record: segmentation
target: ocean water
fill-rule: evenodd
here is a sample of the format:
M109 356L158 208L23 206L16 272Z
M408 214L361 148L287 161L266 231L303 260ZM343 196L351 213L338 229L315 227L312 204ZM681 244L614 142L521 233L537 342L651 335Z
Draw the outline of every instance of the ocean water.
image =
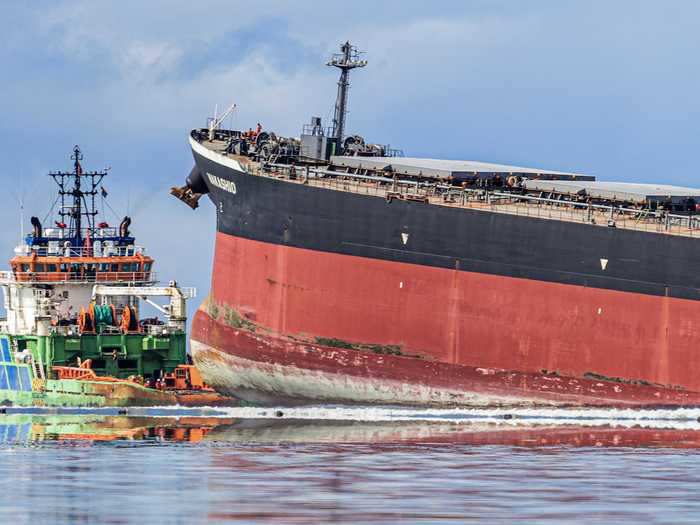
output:
M128 414L106 411L9 413L0 416L0 523L171 523L380 524L403 523L505 523L516 519L524 523L697 523L700 519L700 411L419 411L326 407L302 409L231 409L223 411L130 410Z

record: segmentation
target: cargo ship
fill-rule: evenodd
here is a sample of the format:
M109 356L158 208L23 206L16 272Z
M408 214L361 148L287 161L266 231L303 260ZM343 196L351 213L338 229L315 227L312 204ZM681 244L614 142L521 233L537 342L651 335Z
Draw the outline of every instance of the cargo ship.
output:
M0 283L4 296L5 317L0 320L0 405L26 407L79 407L223 404L224 399L204 383L187 356L186 300L194 296L194 288L180 288L173 280L166 286L159 286L153 269L154 261L135 240L130 231L131 220L127 215L116 228L100 217L95 200L108 196L103 184L107 171L84 171L81 162L84 156L77 145L72 152L73 170L49 173L59 189L53 208L58 207L58 218L51 227L45 227L37 216L31 218L32 230L15 249L8 271L0 272ZM142 302L149 302L163 317L140 318Z
M668 185L602 181L584 174L472 161L415 158L344 132L350 70L366 66L355 48L346 42L327 64L341 71L332 125L325 129L319 117L304 126L300 138L285 138L262 128L222 129L223 122L236 106L188 135L195 164L184 185L171 192L194 209L205 194L216 208L216 242L210 293L193 320L191 343L193 358L207 382L220 391L257 404L334 402L428 406L676 406L700 404L700 222L700 190Z

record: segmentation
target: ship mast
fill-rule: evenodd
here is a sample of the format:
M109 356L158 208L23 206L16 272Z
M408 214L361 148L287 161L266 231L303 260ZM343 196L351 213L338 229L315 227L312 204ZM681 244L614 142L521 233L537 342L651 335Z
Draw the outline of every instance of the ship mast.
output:
M366 60L360 60L358 50L347 41L341 47L341 53L333 55L327 63L328 66L336 67L342 71L338 82L338 89L333 120L333 126L331 135L335 140L337 152L342 153L342 144L347 108L347 97L349 85L349 72L351 69L364 67L368 64Z
M84 172L80 161L84 159L80 148L76 145L70 158L74 161L74 172L53 172L49 173L59 187L59 192L61 204L59 214L61 218L61 223L66 225L68 229L68 236L75 247L83 244L83 217L87 220L87 227L85 232L89 237L94 237L95 229L94 221L97 214L95 199L97 188L106 175L106 171L96 172ZM82 179L87 183L85 190L82 184ZM73 204L66 205L67 200ZM68 184L72 181L72 187Z

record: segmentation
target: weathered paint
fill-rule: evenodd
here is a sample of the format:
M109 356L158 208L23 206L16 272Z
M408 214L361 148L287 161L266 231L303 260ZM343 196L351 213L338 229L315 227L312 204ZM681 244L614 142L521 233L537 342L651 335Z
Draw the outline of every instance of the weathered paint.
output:
M254 332L246 328L231 327L201 309L196 313L193 323L192 355L206 381L219 391L258 404L327 402L400 404L430 406L530 406L534 405L657 406L700 405L700 394L676 389L507 370L454 364L406 356L383 355L368 351L327 347L273 334L262 330Z
M204 344L192 341L192 349L198 367L206 377L210 377L215 382L217 390L240 397L248 402L260 404L293 403L304 400L311 401L430 405L455 405L486 406L522 404L527 400L484 393L464 392L454 389L435 387L392 380L375 380L336 373L328 373L275 363L263 363L226 354Z
M544 378L552 385L564 377L575 379L611 379L602 383L615 395L601 397L610 400L635 399L631 386L656 386L669 403L688 403L700 389L700 360L693 358L700 343L698 301L475 273L314 251L249 240L218 233L212 284L213 309L218 311L222 326L227 324L225 314L241 321L232 325L252 332L263 343L280 335L311 349L319 338L335 339L356 344L394 346L407 356L421 356L413 367L443 365L512 371ZM212 341L210 333L203 332L202 312L194 323L193 340L237 358L256 360L254 351L249 354L231 341ZM461 374L450 373L451 381L441 383L448 397L457 389ZM348 371L346 363L336 362L328 371L344 378ZM282 352L268 357L268 362L287 366L287 356ZM322 357L339 355L336 348L317 352ZM409 381L419 385L429 379L418 374ZM581 392L567 387L574 403ZM422 394L417 397L428 403L434 394ZM359 401L366 397L341 396L345 399ZM384 366L392 378L388 356ZM654 403L653 397L634 402ZM249 368L237 361L236 370ZM504 395L504 391L495 390L492 395ZM591 392L587 399L596 398L597 392ZM206 382L217 384L205 375Z

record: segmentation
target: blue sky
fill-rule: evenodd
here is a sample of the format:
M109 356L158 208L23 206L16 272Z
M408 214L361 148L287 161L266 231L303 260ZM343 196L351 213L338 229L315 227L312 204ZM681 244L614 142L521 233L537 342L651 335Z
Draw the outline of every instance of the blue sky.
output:
M169 186L182 183L192 164L186 140L190 128L204 125L207 116L235 101L239 108L233 119L234 127L248 128L258 122L283 134L297 134L312 114L328 119L334 102L337 74L323 62L347 38L364 50L370 65L353 75L347 131L403 149L407 155L488 161L590 173L604 180L645 181L700 186L695 170L700 128L700 71L698 67L700 3L689 1L441 1L267 2L151 0L147 2L125 1L6 2L0 5L0 134L3 162L0 174L5 191L0 242L9 257L19 233L18 199L24 197L26 214L46 215L54 196L46 172L68 167L71 146L81 144L88 169L111 167L108 199L116 211L133 215L133 230L157 259L162 278L198 286L201 297L208 289L215 214L208 204L193 213L168 195Z

